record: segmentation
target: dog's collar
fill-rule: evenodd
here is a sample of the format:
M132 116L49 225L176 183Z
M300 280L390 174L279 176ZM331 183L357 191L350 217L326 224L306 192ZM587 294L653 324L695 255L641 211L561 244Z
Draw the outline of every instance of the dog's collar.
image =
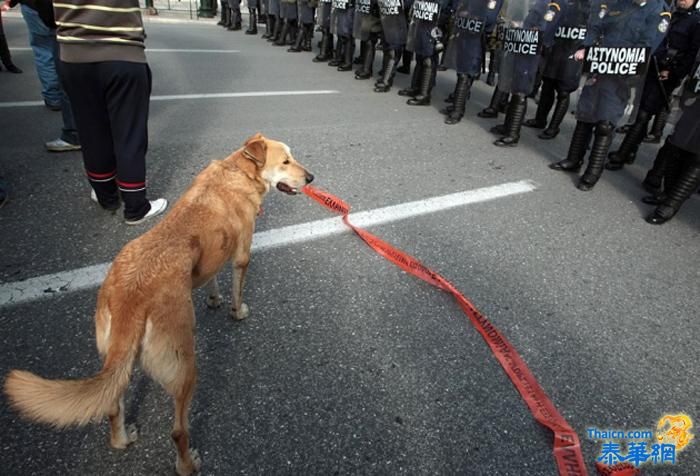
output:
M246 149L243 150L243 155L247 158L251 160L256 163L256 165L261 169L264 164L264 163L258 159Z

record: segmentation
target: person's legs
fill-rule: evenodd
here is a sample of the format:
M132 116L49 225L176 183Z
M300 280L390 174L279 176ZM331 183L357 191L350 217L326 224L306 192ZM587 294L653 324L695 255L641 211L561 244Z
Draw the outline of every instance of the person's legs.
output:
M15 65L14 65L4 32L1 13L0 14L0 61L5 67L9 72L16 73L22 73L22 70Z
M115 210L119 205L119 196L116 183L117 165L112 145L113 141L107 108L104 98L99 72L99 63L69 63L59 62L59 72L66 92L70 98L77 128L80 132L84 165L88 179L97 196L99 203L106 209Z
M59 108L62 100L62 93L54 61L54 55L56 39L55 31L47 27L40 18L38 12L22 4L21 11L29 31L30 44L32 48L34 55L35 64L38 76L42 86L42 95L48 106L57 109Z
M101 76L105 89L106 107L110 125L117 170L117 182L125 205L124 215L127 220L139 219L147 214L152 206L146 198L146 155L148 143L148 133L147 128L151 87L151 73L147 64L114 61L101 63Z

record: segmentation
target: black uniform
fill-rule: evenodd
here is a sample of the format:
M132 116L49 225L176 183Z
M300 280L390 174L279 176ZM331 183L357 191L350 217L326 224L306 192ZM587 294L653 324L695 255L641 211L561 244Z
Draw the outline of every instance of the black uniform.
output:
M589 0L567 0L567 7L555 32L553 45L547 50L543 71L543 83L537 110L535 118L526 121L524 125L531 127L545 130L537 136L543 139L554 139L558 134L560 125L568 110L570 102L570 94L578 89L582 71L582 63L575 60L573 56L582 46L586 35L588 19L591 7ZM556 94L556 103L550 124L547 126L548 115L555 102Z
M635 122L630 126L617 152L610 153L610 159L605 168L612 170L617 170L623 167L625 163L633 163L639 146L646 134L651 117L669 109L669 101L673 92L681 83L684 78L688 75L700 46L700 13L694 8L687 10L678 9L672 13L666 35L652 57L652 61L648 70ZM667 79L661 80L659 75L663 72L668 75Z
M455 70L457 74L457 81L453 95L454 105L442 111L448 115L444 122L448 124L455 124L459 122L465 113L465 104L474 80L479 77L482 69L482 60L484 56L484 49L486 32L491 31L495 28L497 18L504 0L457 0L455 11L452 23L453 27L449 40L444 61L447 67Z
M645 220L652 224L661 224L672 218L691 194L695 192L700 184L700 54L698 54L695 64L688 79L685 84L680 103L682 114L676 125L675 130L658 153L654 166L662 169L663 179L663 192L657 192L654 196L643 199L646 203L656 203L657 207ZM651 178L647 175L645 182Z
M498 90L511 95L504 125L493 127L491 131L502 137L493 143L498 146L515 146L519 142L520 132L527 105L527 97L532 91L535 84L541 59L541 52L547 37L553 39L554 32L568 4L560 0L551 1L543 0L510 0L504 13L506 24L504 43L504 54L499 70Z
M434 84L437 70L439 53L444 49L444 37L451 12L450 0L417 0L412 3L410 21L408 29L407 44L406 48L414 53L416 57L416 67L413 74L410 88L399 90L399 95L411 97L406 104L423 106L430 104L430 93Z
M379 14L382 27L382 42L383 48L382 71L382 76L375 84L374 92L386 92L390 90L397 70L398 61L402 54L406 43L407 33L407 24L405 8L405 2L402 0L378 0Z
M586 191L592 189L602 174L615 125L623 115L631 97L631 92L643 79L649 62L650 50L654 45L658 31L662 27L661 16L663 0L611 0L597 6L598 12L591 12L584 44L586 48L584 69L588 72L587 80L578 102L576 113L577 122L566 159L549 166L554 170L578 171L582 164L590 138L595 135L588 165L576 188Z

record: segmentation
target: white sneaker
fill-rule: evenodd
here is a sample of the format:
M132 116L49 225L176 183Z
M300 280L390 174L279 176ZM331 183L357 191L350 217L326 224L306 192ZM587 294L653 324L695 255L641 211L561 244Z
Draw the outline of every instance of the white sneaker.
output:
M125 222L128 225L137 225L143 222L164 212L168 205L168 201L164 198L154 200L150 201L151 208L146 215L139 219L126 219Z
M45 144L46 149L51 152L59 152L74 151L81 150L81 145L77 144L73 144L65 141L59 138L55 140L47 142Z

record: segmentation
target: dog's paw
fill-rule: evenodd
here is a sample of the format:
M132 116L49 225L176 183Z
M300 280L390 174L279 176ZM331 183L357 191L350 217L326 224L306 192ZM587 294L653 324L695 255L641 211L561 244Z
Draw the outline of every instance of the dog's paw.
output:
M212 309L216 309L220 307L222 303L222 297L219 293L219 295L208 295L206 303L208 308Z
M130 424L125 427L125 431L117 438L113 438L110 442L111 446L116 449L125 449L131 444L137 441L139 433L136 424Z
M180 476L189 476L199 471L201 467L201 458L197 450L189 448L190 458L189 465L187 462L183 462L178 458L176 465L176 473Z
M242 320L248 317L249 313L250 313L248 305L242 302L241 307L239 310L232 308L230 314L231 318L235 320Z

